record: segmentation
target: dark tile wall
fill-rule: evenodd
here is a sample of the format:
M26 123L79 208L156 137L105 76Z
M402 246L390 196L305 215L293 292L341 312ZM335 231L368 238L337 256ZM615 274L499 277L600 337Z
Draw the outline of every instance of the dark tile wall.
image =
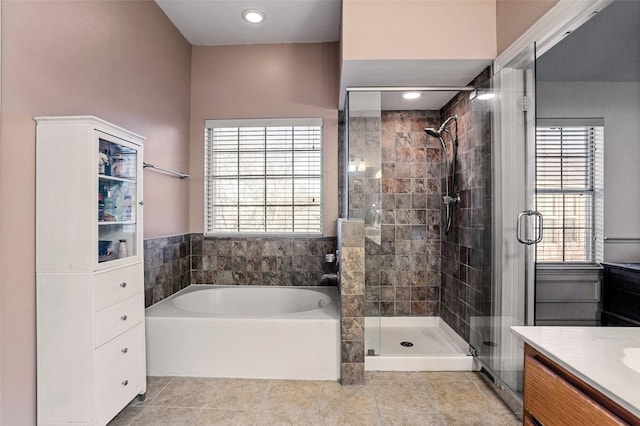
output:
M490 102L475 99L469 100L469 92L461 92L442 109L441 121L457 113L459 120L459 139L457 160L456 185L455 190L460 193L460 202L453 214L451 231L445 236L445 213L442 214L442 273L441 280L442 302L440 315L460 336L469 342L471 330L471 318L477 316L488 316L490 307L491 268L490 264L491 246L491 127ZM488 68L470 84L480 87L487 87L490 76ZM440 185L444 192L444 180Z
M335 271L335 263L325 263L325 253L336 253L336 237L318 238L241 238L237 239L203 238L202 234L195 233L144 240L144 270L145 308L158 302L191 284L256 285L299 286L331 285L331 282L321 282L322 274Z
M365 240L366 268L365 310L367 316L430 316L439 314L440 288L440 173L441 157L439 141L426 138L424 127L437 127L440 120L440 113L436 111L383 111L379 119L367 117L349 120L349 138L350 154L363 152L369 166L365 171L349 173L350 197L349 202L350 218L363 218L368 229L375 228L372 205L380 211L379 243L370 237ZM381 146L377 158L366 150L374 144ZM382 169L376 168L376 160Z
M177 235L144 240L143 246L144 250L144 278L145 308L155 303L190 285L190 234Z
M325 263L325 254L336 252L336 237L313 238L293 237L255 237L233 238L203 238L202 234L191 234L191 283L196 284L295 286L305 286L328 285L329 283L321 282L322 274L334 271L334 263Z
M338 236L340 255L339 277L341 300L341 385L360 385L365 383L364 368L364 300L365 276L364 221L358 221L338 219Z

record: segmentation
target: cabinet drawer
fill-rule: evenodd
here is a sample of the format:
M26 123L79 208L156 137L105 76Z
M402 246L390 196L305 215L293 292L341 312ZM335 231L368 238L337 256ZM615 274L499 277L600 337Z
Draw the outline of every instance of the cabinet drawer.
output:
M141 322L144 316L144 297L143 293L139 293L123 301L105 308L95 313L94 334L94 347L98 347L114 337L119 335Z
M531 355L525 355L524 406L526 411L542 424L567 425L591 424L598 425L622 425L627 424L607 409L599 404Z
M95 310L99 310L107 306L128 298L135 294L143 291L143 264L134 265L110 271L96 275L93 294L93 305Z
M144 340L144 325L140 324L129 331L95 350L95 362L96 394L95 406L97 416L105 419L105 423L121 410L130 401L138 394L146 392Z

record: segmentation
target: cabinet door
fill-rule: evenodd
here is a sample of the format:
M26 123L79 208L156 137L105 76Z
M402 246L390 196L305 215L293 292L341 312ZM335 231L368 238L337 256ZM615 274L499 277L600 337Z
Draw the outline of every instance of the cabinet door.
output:
M141 162L139 146L127 142L103 133L97 132L98 154L97 212L98 226L97 256L99 264L109 263L113 261L139 256L139 242L141 230L141 218L139 206L140 198L140 166Z

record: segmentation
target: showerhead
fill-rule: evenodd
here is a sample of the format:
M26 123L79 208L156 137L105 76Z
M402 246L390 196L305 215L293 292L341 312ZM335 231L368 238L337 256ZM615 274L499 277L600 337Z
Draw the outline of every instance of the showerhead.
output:
M424 131L429 135L436 138L441 138L441 133L433 128L425 128Z

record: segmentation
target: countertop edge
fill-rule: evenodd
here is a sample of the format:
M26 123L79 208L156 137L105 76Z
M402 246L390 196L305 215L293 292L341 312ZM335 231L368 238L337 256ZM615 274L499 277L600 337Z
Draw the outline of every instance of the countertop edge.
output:
M512 333L516 335L533 348L549 358L552 361L556 363L561 367L598 391L615 403L640 419L640 406L636 406L622 398L612 391L593 379L586 373L572 366L550 350L544 347L544 345L536 341L526 334L526 330L541 327L529 326L512 326L510 328Z

